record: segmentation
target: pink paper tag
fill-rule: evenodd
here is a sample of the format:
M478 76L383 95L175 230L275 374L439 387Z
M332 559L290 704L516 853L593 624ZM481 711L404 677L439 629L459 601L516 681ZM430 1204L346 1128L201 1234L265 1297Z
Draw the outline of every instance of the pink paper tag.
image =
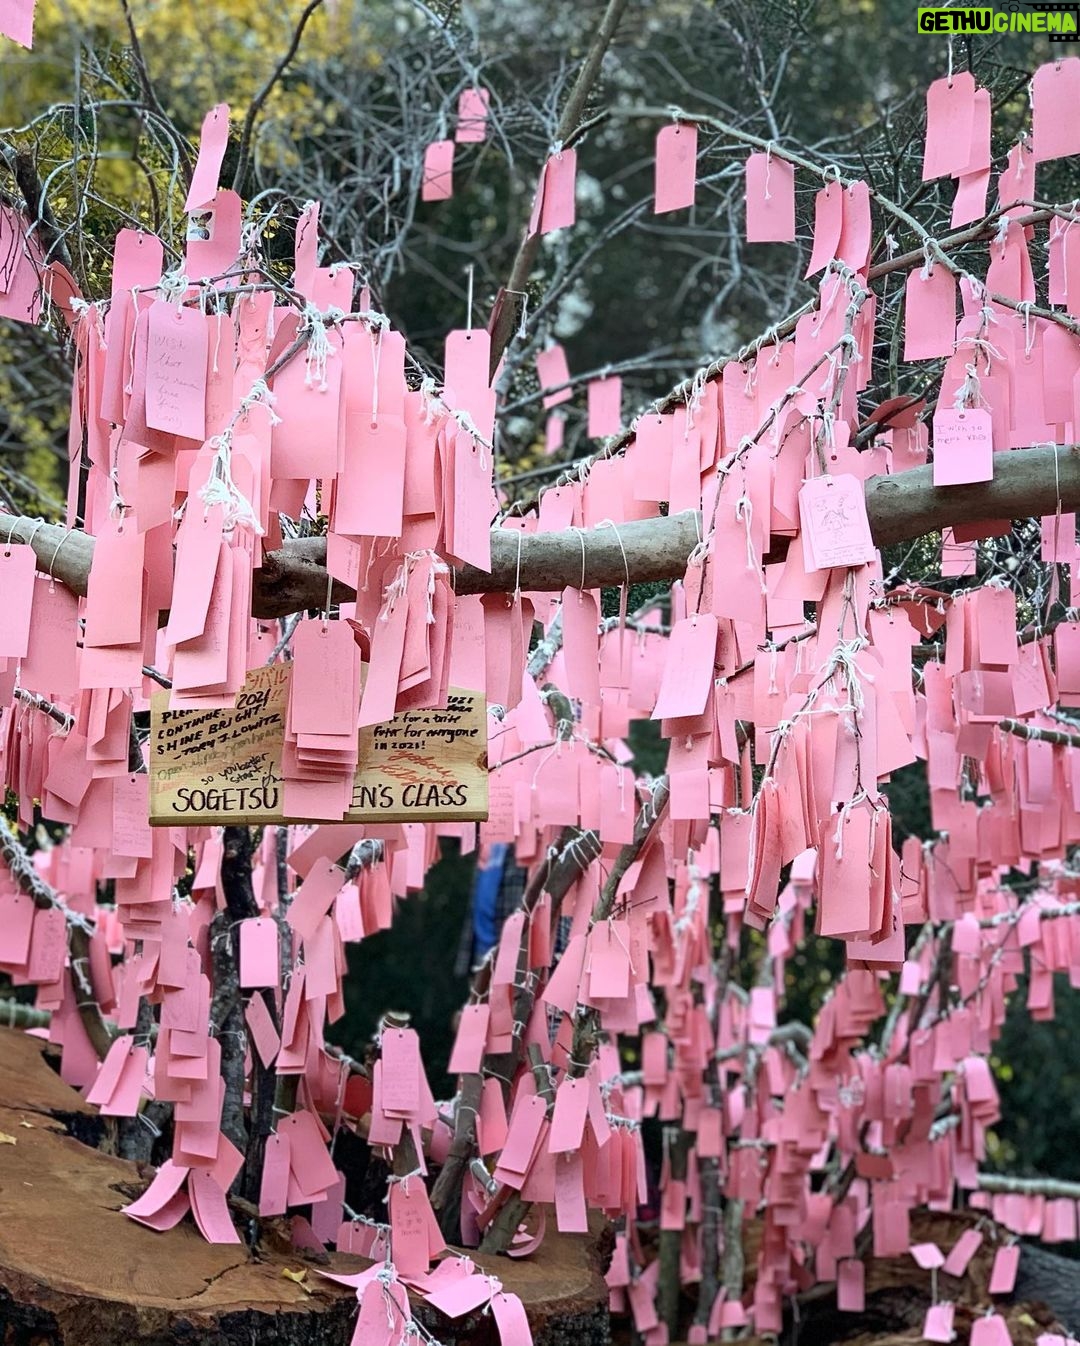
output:
M1080 123L1075 114L1080 101L1080 57L1070 57L1040 66L1035 72L1031 87L1032 109L1032 144L1035 161L1043 161L1080 153Z
M574 391L569 387L570 377L565 351L561 345L553 344L536 355L536 368L541 388L554 390L544 394L543 405L547 409L571 399Z
M32 48L35 0L0 0L0 33L10 38L25 48Z
M746 164L746 240L751 243L778 242L790 242L795 240L795 178L793 165L771 153L750 154Z
M459 143L479 143L485 141L489 99L490 95L486 89L470 88L462 91L459 97L457 109L457 126L455 132L455 140Z
M422 1178L414 1177L392 1184L389 1199L389 1210L391 1229L391 1254L394 1265L399 1275L410 1278L427 1274L430 1265L426 1213L428 1200Z
M947 1346L954 1341L953 1322L955 1307L952 1303L943 1303L930 1306L927 1311L922 1332L923 1340Z
M589 1101L589 1086L585 1079L568 1079L563 1080L557 1091L548 1144L549 1152L555 1154L576 1151L581 1147Z
M3 602L0 606L0 659L11 658L20 659L27 655L29 647L31 616L34 595L36 562L33 548L28 545L10 543L0 548L0 591L3 595Z
M939 1247L933 1243L924 1243L911 1246L910 1252L919 1267L925 1270L937 1269L943 1266L945 1259Z
M436 201L449 199L452 195L453 185L453 170L455 142L450 139L430 143L425 150L421 196L423 201Z
M997 1249L993 1264L989 1287L989 1294L1011 1294L1015 1285L1019 1264L1021 1249L1019 1244L1011 1244Z
M696 186L696 164L698 133L696 124L678 123L661 129L656 140L655 183L655 213L665 213L694 205Z
M208 203L216 193L221 167L228 141L229 127L229 107L225 104L218 104L207 113L202 125L198 158L185 204L185 212L190 212Z
M204 439L208 340L207 319L198 309L181 307L158 300L151 306L148 316L148 344L146 378L146 422L149 427L199 441Z
M819 476L804 483L799 492L800 521L803 529L807 571L843 566L857 566L874 560L876 553L867 517L863 485L854 475L844 473L833 476Z
M152 1216L159 1211L178 1194L188 1176L189 1170L185 1167L174 1164L172 1160L166 1160L159 1169L148 1189L139 1197L127 1206L122 1208L124 1213L141 1222Z
M927 131L922 176L924 182L944 176L962 173L966 170L970 152L975 106L975 83L973 75L968 72L954 72L950 77L936 80L929 86L926 96L926 111Z
M427 1302L450 1318L458 1318L491 1301L493 1289L500 1284L487 1275L475 1274L446 1281L424 1295Z
M465 1006L462 1010L454 1047L447 1069L450 1074L479 1073L483 1058L491 1012L489 1004L480 1003Z
M669 638L667 656L660 688L651 718L655 720L700 715L704 712L713 680L718 625L716 617L711 614L695 614L677 621Z
M970 1337L970 1346L1011 1346L1011 1336L1004 1318L997 1314L987 1314L973 1319Z
M865 1265L860 1259L844 1259L839 1265L837 1271L837 1306L840 1312L863 1312L865 1305Z
M978 1230L970 1229L962 1233L946 1258L942 1268L946 1274L958 1277L964 1274L971 1259L982 1243L983 1235Z
M591 438L605 437L617 434L621 428L621 408L622 382L620 376L613 375L589 381L587 395L588 405L588 433Z
M259 1214L266 1217L284 1214L287 1208L287 1196L290 1166L290 1148L287 1135L280 1132L267 1136L259 1202Z
M532 1346L533 1339L525 1310L521 1300L516 1294L498 1293L492 1297L490 1307L498 1329L502 1346Z
M382 1101L384 1109L395 1114L410 1116L415 1113L419 1105L420 1060L419 1041L415 1030L403 1028L387 1028L381 1038L382 1084Z
M240 924L239 974L241 987L246 988L278 987L280 971L277 923L272 917L244 919Z
M920 360L952 355L955 347L956 323L955 311L957 286L955 276L940 262L927 275L924 268L917 268L909 274L906 285L904 360Z
M261 995L254 995L250 999L245 1012L245 1019L256 1050L264 1066L269 1070L282 1044L264 999Z
M551 156L547 162L543 185L543 200L539 224L540 234L546 234L565 227L572 227L575 218L576 152L570 148Z
M198 1169L191 1169L188 1181L188 1189L192 1207L192 1213L200 1230L207 1242L214 1244L239 1244L241 1240L229 1215L225 1192L211 1175Z
M993 475L992 419L990 413L978 408L954 409L944 408L935 412L933 419L933 481L935 486L963 484L991 480Z

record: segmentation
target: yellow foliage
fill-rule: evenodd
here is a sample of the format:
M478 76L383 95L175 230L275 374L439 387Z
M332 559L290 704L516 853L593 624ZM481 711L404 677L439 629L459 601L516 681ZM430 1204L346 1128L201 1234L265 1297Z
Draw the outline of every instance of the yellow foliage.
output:
M165 111L187 135L195 135L206 111L217 102L228 102L238 120L287 49L304 6L301 0L217 0L195 7L190 0L130 0L130 7L152 83ZM115 64L125 68L126 82L135 88L135 70L127 54L130 40L120 0L37 0L34 52L8 50L0 64L0 125L23 124L55 101L72 102L76 50L83 43L82 70L87 70L86 50L106 69ZM370 8L359 0L325 0L307 22L296 66L329 60L378 65ZM262 114L302 131L334 114L325 97L302 80L288 78L274 89Z
M121 0L37 0L33 49L28 52L9 43L0 45L0 122L6 142L30 153L88 299L108 294L112 241L119 228L135 223L159 231L166 243L182 250L184 181L169 136L150 136L139 109L148 107ZM218 102L230 105L234 143L249 107L291 45L306 0L214 0L199 6L188 0L128 0L155 98L180 135L196 145L204 114ZM258 124L273 131L260 145L261 161L270 165L296 160L297 146L335 121L340 71L377 69L394 21L390 6L363 0L326 0L309 18L297 53L261 108ZM6 435L22 449L13 463L26 489L39 489L43 501L63 493L55 445L63 443L68 412L65 396L47 409L30 391L20 369L26 353L12 328L0 335L0 402Z

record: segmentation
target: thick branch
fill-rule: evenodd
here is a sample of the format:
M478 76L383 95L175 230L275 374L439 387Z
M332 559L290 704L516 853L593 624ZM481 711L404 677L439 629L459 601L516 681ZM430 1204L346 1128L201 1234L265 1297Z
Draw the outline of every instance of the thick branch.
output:
M998 727L1005 732L1026 740L1047 742L1057 746L1080 747L1080 736L1062 731L1031 725L1015 719L1008 718L1000 721Z
M584 583L585 588L678 578L684 572L689 554L701 539L701 521L697 511L595 529L526 534L493 528L491 573L467 566L455 573L456 593L512 592L520 580L522 591L552 592ZM865 487L868 515L875 542L879 547L910 540L943 527L998 518L1027 518L1053 514L1059 502L1066 512L1080 507L1080 445L1034 447L997 454L993 481L950 487L934 487L930 465L868 480ZM326 597L325 537L289 539L280 551L268 553L256 574L252 615L266 619L308 609L322 609ZM41 570L52 573L76 594L85 594L94 541L87 534L27 518L0 514L0 538L32 543ZM346 601L354 595L346 586L334 584L334 601Z
M1031 1178L1020 1178L1009 1175L992 1174L980 1172L978 1176L978 1189L990 1193L1002 1193L1043 1196L1049 1199L1059 1199L1080 1200L1080 1183L1041 1177Z
M555 142L566 145L577 131L591 91L599 74L603 58L616 32L629 0L608 0L603 16L562 112L555 135ZM503 354L517 325L521 298L534 268L540 237L539 232L531 233L527 230L521 242L506 284L500 291L491 315L490 373L493 379Z

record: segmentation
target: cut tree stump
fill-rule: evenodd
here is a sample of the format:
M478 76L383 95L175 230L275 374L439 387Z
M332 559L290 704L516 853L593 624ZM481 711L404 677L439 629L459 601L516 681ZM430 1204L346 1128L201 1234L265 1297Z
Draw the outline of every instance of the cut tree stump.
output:
M206 1244L189 1217L172 1230L158 1235L121 1215L121 1207L150 1180L150 1170L92 1149L103 1131L97 1115L48 1066L40 1039L2 1028L0 1038L0 1337L3 1346L174 1346L349 1346L356 1309L355 1293L318 1276L315 1265L294 1252ZM550 1235L532 1259L474 1258L524 1301L538 1346L604 1346L609 1340L606 1287L601 1276L599 1238ZM490 1315L450 1322L418 1303L417 1314L445 1346L489 1346L498 1341ZM368 1264L356 1256L332 1253L324 1270L354 1272ZM282 1273L307 1268L306 1290Z
M1034 1346L1043 1333L1065 1335L1066 1328L1079 1326L1075 1311L1080 1304L1080 1263L1033 1244L1023 1243L1015 1294L990 1296L989 1285L996 1250L1012 1237L986 1216L972 1212L939 1212L924 1210L911 1212L910 1244L936 1243L946 1255L966 1230L978 1228L984 1239L961 1278L937 1273L937 1298L955 1304L954 1330L958 1344L968 1342L973 1321L991 1310L1004 1317L1013 1346ZM910 1254L898 1257L866 1259L865 1308L860 1312L840 1312L837 1307L835 1283L816 1285L797 1298L798 1314L791 1312L791 1301L786 1301L784 1330L778 1339L753 1336L740 1340L741 1346L783 1346L919 1346L933 1283L930 1272L920 1269ZM753 1267L761 1234L760 1220L746 1226L748 1285L753 1283Z

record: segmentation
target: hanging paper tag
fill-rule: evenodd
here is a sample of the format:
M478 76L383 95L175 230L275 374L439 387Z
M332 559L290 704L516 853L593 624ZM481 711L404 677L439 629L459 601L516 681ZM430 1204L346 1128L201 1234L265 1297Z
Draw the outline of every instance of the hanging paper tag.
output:
M993 474L992 419L990 413L978 408L956 409L944 408L937 411L933 418L933 481L935 486L950 485L992 480Z
M655 183L655 213L664 213L693 206L695 197L696 183L697 125L681 124L661 128L656 140Z
M184 208L187 213L207 204L217 192L219 176L228 140L229 124L229 106L220 103L208 112L202 124L199 154Z
M145 413L147 426L187 438L202 441L205 435L205 414L208 338L206 318L198 309L180 308L158 300L151 307L149 315Z
M839 474L835 476L821 476L805 482L799 493L800 520L803 531L807 570L817 570L839 566L856 566L872 561L876 554L868 520L862 483L852 474Z

